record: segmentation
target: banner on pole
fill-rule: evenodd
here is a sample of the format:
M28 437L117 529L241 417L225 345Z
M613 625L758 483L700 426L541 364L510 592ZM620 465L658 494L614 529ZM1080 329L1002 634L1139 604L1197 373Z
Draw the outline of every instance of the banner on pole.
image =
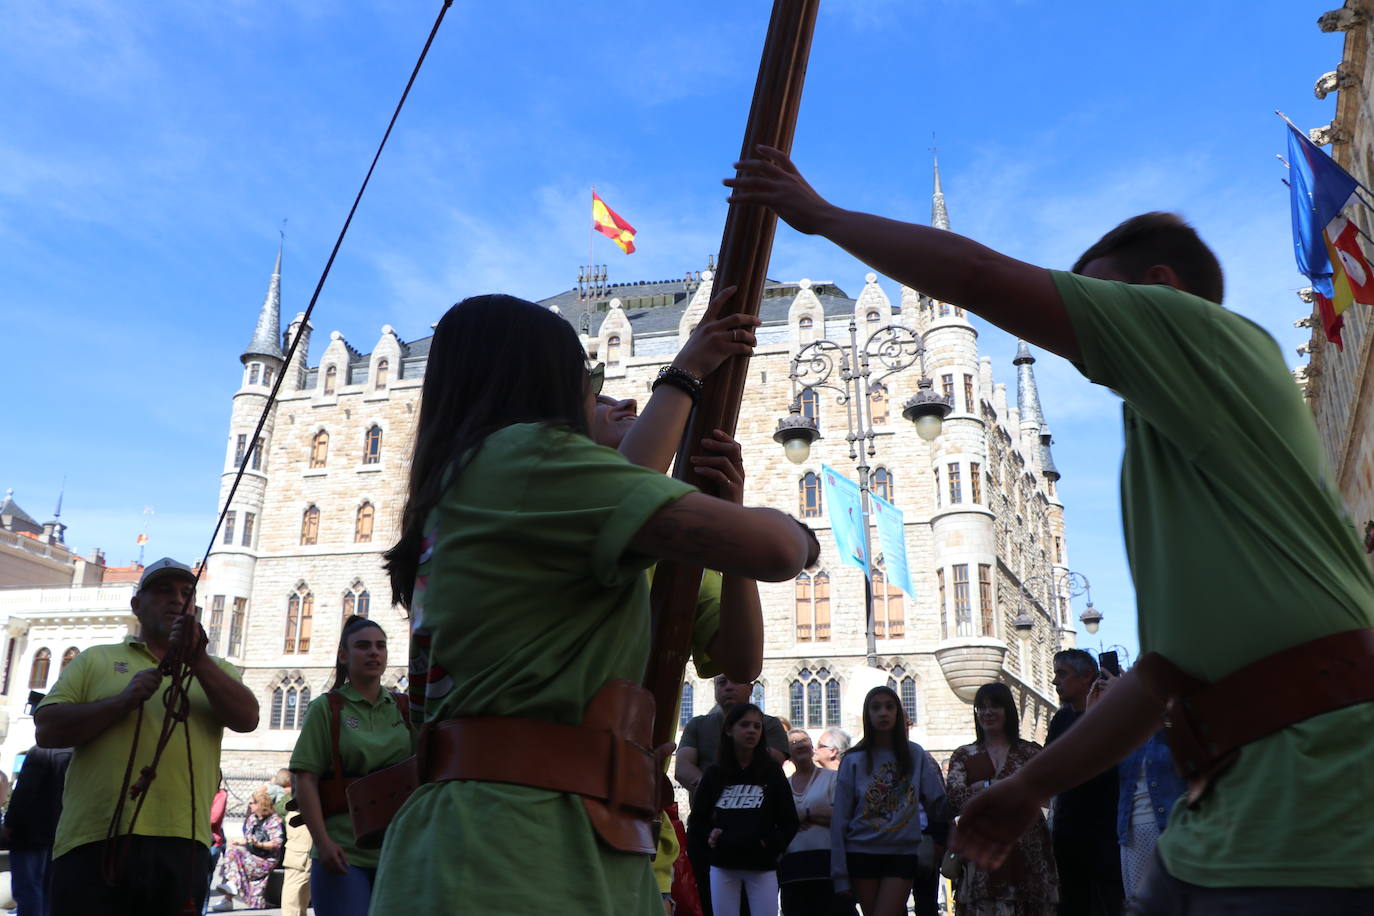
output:
M916 596L910 578L907 555L903 514L896 506L870 492L869 496L872 513L877 526L885 573L888 583L899 587L914 600Z
M869 557L865 549L861 492L859 486L823 463L822 468L822 493L840 556L843 562L856 566L868 577L870 565Z

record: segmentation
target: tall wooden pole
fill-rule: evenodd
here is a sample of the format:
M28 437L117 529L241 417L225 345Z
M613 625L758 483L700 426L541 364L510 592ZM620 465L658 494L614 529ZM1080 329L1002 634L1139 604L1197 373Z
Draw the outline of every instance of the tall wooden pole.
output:
M790 153L819 0L775 0L741 151L741 158L754 158L757 145L768 145ZM693 617L702 574L701 568L664 559L655 570L652 594L654 636L645 685L655 696L654 746L673 740L675 728L674 716L690 645ZM738 290L719 315L739 313L758 315L776 224L776 214L760 205L731 203L727 213L714 280L714 289L736 286ZM702 397L691 418L676 461L674 476L700 486L703 482L694 472L689 457L703 453L699 443L716 427L734 433L748 370L748 356L732 357L706 379Z

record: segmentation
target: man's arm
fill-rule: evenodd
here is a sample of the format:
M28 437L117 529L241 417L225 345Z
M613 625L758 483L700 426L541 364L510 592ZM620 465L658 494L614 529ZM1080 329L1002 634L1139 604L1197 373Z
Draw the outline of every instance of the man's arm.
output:
M241 733L253 731L257 726L259 718L259 704L249 689L222 669L210 656L203 653L193 666L193 673L200 682L213 711L230 730Z
M1050 274L1045 269L1011 258L954 233L847 210L832 205L811 188L788 157L776 149L760 145L757 158L735 163L739 175L723 182L734 190L729 201L766 205L797 230L827 238L883 274L936 299L965 307L1005 330L1073 361L1080 357L1074 330Z
M101 700L85 703L53 703L41 706L34 712L35 740L40 747L51 748L77 747L88 743L116 724L156 692L163 678L157 668L149 668L135 674L119 695Z
M702 779L702 771L698 764L698 751L696 747L680 747L677 752L674 774L676 781L688 791L690 795L694 795Z
M1146 687L1133 670L1120 677L1113 686L1075 725L1011 776L978 793L964 805L952 845L964 857L987 869L998 867L1050 797L1087 781L1127 755L1151 736L1160 726L1164 705Z

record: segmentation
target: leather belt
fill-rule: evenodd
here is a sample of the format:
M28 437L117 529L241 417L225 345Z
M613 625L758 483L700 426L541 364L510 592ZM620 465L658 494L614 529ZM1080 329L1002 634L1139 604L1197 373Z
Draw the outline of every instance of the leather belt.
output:
M1276 652L1208 684L1187 674L1159 653L1148 653L1135 666L1146 688L1165 704L1166 735L1178 770L1188 781L1187 803L1195 808L1215 778L1233 763L1241 747L1309 718L1356 704L1374 701L1374 628L1363 628L1329 635Z

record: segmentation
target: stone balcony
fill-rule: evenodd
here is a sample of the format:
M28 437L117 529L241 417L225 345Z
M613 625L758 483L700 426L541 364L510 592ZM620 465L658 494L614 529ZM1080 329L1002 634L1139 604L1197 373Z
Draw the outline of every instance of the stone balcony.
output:
M1003 642L993 637L967 636L944 640L937 646L934 653L944 675L952 690L964 700L971 701L978 688L984 684L1001 680L1002 668L1007 649Z

